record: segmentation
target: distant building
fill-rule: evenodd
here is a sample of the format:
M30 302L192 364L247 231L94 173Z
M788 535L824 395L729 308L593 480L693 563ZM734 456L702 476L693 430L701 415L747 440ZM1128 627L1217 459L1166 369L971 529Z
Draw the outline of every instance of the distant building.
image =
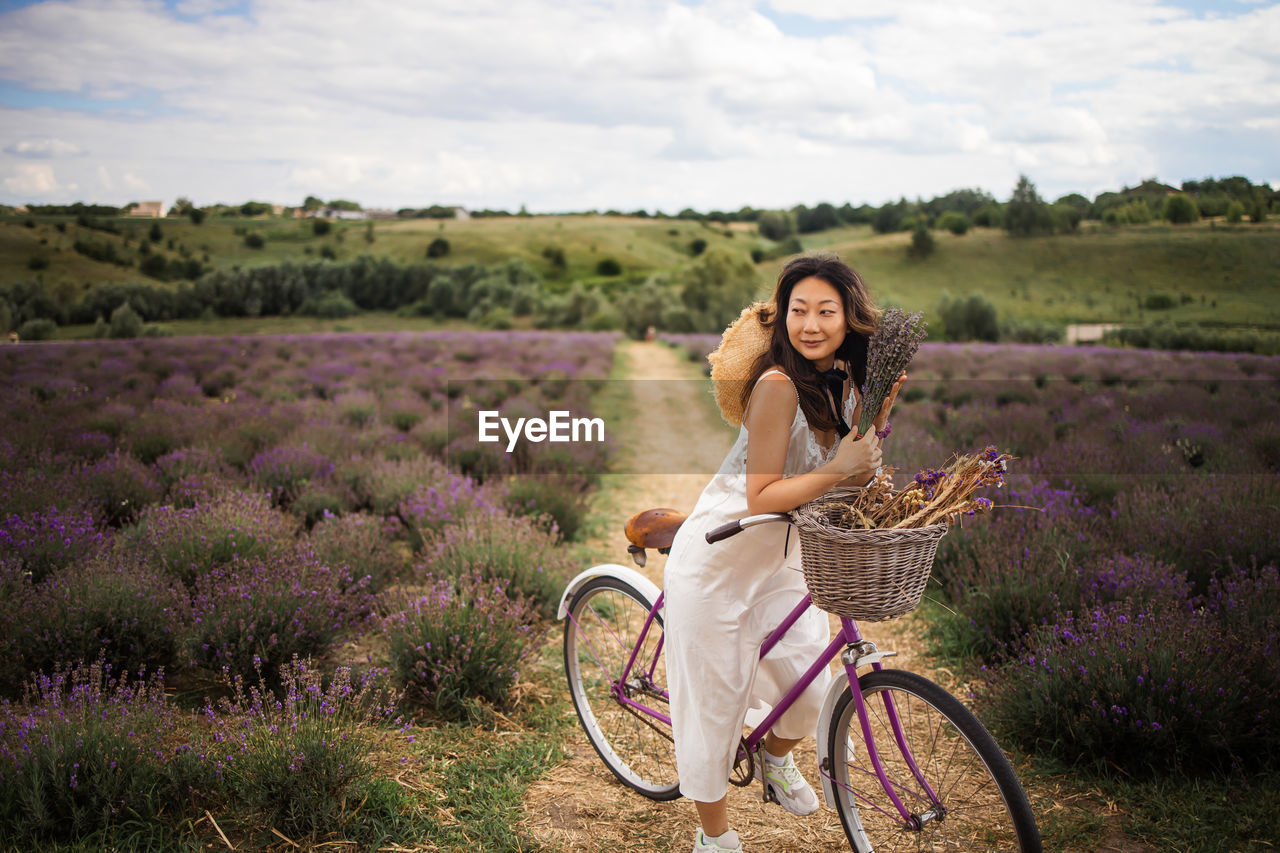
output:
M281 216L284 212L284 206L280 204L272 204L272 211L273 215L277 216Z
M459 220L469 220L471 216L470 212L464 207L459 205L454 207L455 218Z
M296 218L319 218L341 220L362 220L373 218L372 213L364 210L343 210L327 207L310 211L303 208L295 208L292 215Z
M129 211L128 215L133 217L154 218L160 218L164 216L164 206L162 201L144 201L136 203Z

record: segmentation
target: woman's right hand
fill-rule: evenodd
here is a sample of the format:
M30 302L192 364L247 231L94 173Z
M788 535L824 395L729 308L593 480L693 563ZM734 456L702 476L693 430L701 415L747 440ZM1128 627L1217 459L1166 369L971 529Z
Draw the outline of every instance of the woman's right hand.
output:
M844 478L850 478L860 481L867 481L882 464L881 440L873 430L860 438L856 438L854 432L850 432L842 441L831 463Z

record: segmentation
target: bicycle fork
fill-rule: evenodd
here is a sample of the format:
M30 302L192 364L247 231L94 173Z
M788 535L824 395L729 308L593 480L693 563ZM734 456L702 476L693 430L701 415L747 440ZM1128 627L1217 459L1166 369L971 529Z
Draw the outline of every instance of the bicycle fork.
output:
M868 665L875 671L883 670L882 660L897 653L891 652L880 652L872 642L863 638L855 620L841 617L841 633L832 644L843 642L846 646L840 657L845 670L867 752L874 774L895 808L905 827L919 832L927 823L945 818L945 809L940 798L926 779L909 747L903 725L892 698L886 693L882 698L886 717L892 730L895 743L906 765L931 804L931 808L914 815L898 795L897 787L889 777L879 753L871 728L871 716L859 685L857 670ZM833 792L842 785L834 778L835 768L829 766L828 758L820 756L820 771ZM856 796L854 791L846 790L847 795ZM823 721L827 721L828 715L824 710Z

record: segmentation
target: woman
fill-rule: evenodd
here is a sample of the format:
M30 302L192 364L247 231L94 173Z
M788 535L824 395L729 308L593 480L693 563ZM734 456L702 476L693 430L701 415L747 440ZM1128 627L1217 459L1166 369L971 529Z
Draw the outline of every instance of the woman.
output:
M795 537L787 557L787 527L780 525L755 526L724 542L708 546L704 533L726 522L753 514L790 511L839 485L864 485L881 473L880 439L874 431L860 437L846 425L858 423L860 411L854 390L865 380L867 343L878 316L857 273L833 255L803 256L788 263L780 275L772 304L758 318L769 332L767 348L756 358L741 392L742 424L738 439L674 540L665 573L666 656L677 764L682 794L696 801L700 824L693 850L742 850L737 834L728 827L725 796L746 713L752 705L776 703L830 640L825 613L810 608L762 662L758 657L760 644L806 592L802 575L787 565L798 565ZM824 671L767 734L757 771L782 807L801 816L818 810L817 797L795 765L790 750L814 729L829 676ZM906 374L902 374L877 416L876 429L882 429Z

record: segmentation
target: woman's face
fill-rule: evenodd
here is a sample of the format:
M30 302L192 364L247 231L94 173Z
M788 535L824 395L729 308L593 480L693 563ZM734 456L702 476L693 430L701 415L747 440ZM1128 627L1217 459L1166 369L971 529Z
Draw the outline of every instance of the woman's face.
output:
M844 307L837 289L824 280L812 276L799 281L792 290L787 308L787 333L792 346L820 370L827 370L833 366L835 354L844 341L847 332Z

